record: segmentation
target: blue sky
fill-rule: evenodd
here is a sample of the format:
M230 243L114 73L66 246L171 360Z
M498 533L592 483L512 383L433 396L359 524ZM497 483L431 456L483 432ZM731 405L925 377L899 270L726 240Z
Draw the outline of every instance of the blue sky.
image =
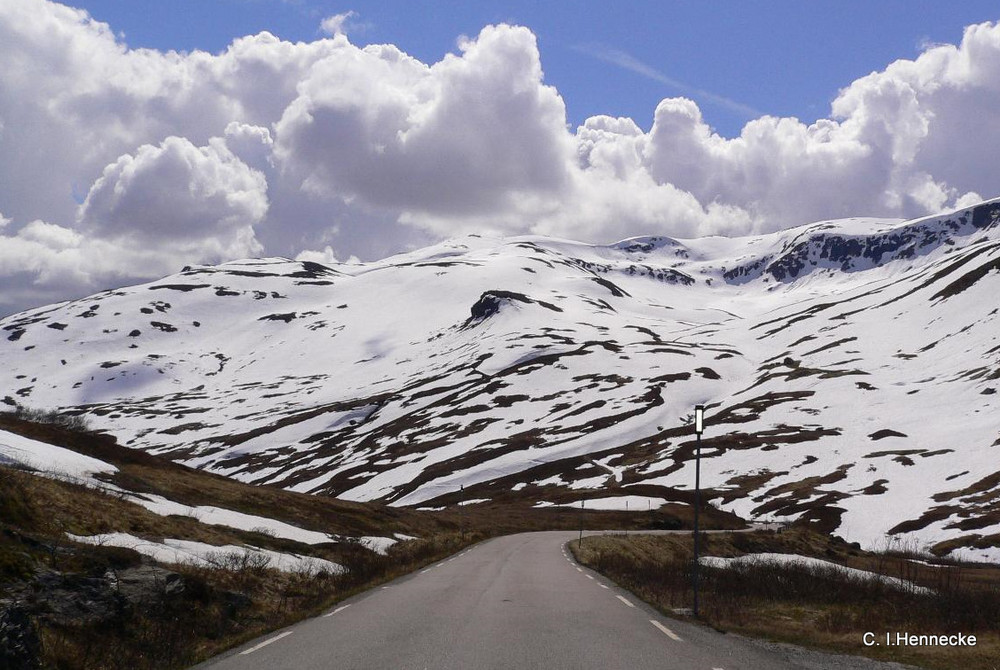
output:
M899 58L915 58L928 43L958 43L966 25L1000 18L997 3L978 0L955 2L916 0L840 0L749 2L742 0L703 2L525 2L485 3L463 1L348 3L313 0L79 0L71 2L123 34L130 47L219 52L237 37L265 30L290 41L310 41L323 37L319 21L328 16L354 11L346 30L353 44L392 43L425 63L433 63L455 48L459 35L475 36L484 25L503 22L528 26L538 38L546 82L556 87L566 102L568 122L575 126L596 113L630 117L648 131L654 109L661 98L682 95L696 100L711 126L726 137L736 136L755 111L776 116L793 116L807 122L829 115L829 106L839 89ZM661 75L658 79L622 67L622 53Z
M1000 197L1000 23L995 1L713 2L390 2L355 4L316 0L0 0L0 278L0 314L176 272L182 266L268 255L330 263L372 260L468 234L555 236L602 244L645 234L684 238L766 234L821 220L861 216L907 220ZM337 31L330 18L350 14Z

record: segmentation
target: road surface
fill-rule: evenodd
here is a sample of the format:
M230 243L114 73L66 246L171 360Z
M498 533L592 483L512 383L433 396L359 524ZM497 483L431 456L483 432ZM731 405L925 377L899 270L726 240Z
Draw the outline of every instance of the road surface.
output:
M347 600L322 615L251 642L196 667L215 670L335 669L382 670L434 670L595 668L633 670L764 670L841 669L894 667L862 660L785 648L768 648L736 636L664 617L597 574L576 564L564 544L577 533L557 531L518 534L489 540L427 568Z

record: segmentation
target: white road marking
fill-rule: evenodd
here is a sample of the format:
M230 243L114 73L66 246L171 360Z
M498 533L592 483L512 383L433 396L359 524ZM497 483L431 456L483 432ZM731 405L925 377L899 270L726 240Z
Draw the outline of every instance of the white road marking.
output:
M636 607L631 602L624 597L620 595L615 596L622 602L626 605L631 608L632 608Z
M390 586L384 586L383 585L382 590L386 590L390 588Z
M325 615L322 616L326 617L329 617L351 606L349 605L345 605L338 607L331 612Z
M608 589L609 589L609 587L603 584L600 584L601 588Z
M290 635L294 631L287 631L262 642L255 646L249 649L240 652L240 655L246 655L254 652L286 636Z
M427 568L429 569L422 570L420 574L426 574L431 569Z
M581 568L577 567L576 569L577 571L582 573L583 572Z
M681 637L680 637L671 630L657 621L653 620L650 620L650 624L651 623L662 632L672 639L679 642L683 641ZM713 668L713 670L721 670L723 669L717 668Z
M592 575L588 574L586 575L589 579L594 580L594 577Z

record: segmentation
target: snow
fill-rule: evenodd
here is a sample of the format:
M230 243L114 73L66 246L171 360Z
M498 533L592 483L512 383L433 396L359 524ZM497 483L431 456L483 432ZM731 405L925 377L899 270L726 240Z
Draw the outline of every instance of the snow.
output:
M708 405L701 467L704 487L732 495L721 507L749 519L795 520L806 506L832 493L844 511L835 533L874 549L885 543L891 529L947 502L954 514L898 538L920 550L941 541L1000 532L1000 523L964 532L954 522L987 516L994 487L975 496L961 492L1000 470L995 451L1000 382L995 379L1000 273L991 272L964 287L966 273L1000 259L1000 225L974 230L968 210L907 222L879 219L824 221L757 237L684 240L637 238L618 244L596 245L536 236L461 238L370 263L342 265L324 274L284 258L238 261L0 319L0 383L29 407L82 409L88 421L126 444L244 481L352 500L434 509L464 486L470 495L490 496L495 481L529 503L544 495L529 484L612 495L611 486L665 486L689 491L695 480L689 417L695 403ZM472 308L486 291L522 293L488 318L467 325ZM228 524L321 542L330 538L228 515ZM825 245L832 240L859 245L874 238L880 253L838 259ZM953 554L1000 561L1000 549L960 549ZM227 512L207 509L181 511L217 523ZM796 271L780 280L767 271L780 261ZM876 440L869 436L887 428L907 435Z
M111 474L118 471L115 466L71 450L21 436L4 430L0 430L0 464L15 465L31 469L50 477L69 479L94 486L106 487L109 486L95 479L94 474Z
M240 564L259 562L266 567L285 572L308 574L323 572L340 575L344 570L343 566L321 558L284 553L255 547L232 545L213 545L189 540L165 539L161 542L151 541L130 534L118 532L87 536L67 535L72 541L100 546L112 546L132 549L161 563L194 565L199 567L230 568L237 569Z
M312 545L339 541L339 536L308 530L270 518L247 514L232 510L211 506L189 506L169 500L161 496L150 494L130 494L126 498L159 515L176 515L192 517L202 523L212 525L219 525L246 531L256 531L277 537Z
M397 543L398 539L376 536L363 536L357 539L364 547L372 551L381 555L386 555L390 547Z
M588 499L584 500L584 508L590 510L645 511L659 508L668 502L663 498L633 495L620 496ZM580 502L561 504L543 501L536 504L535 508L550 507L561 507L580 508Z
M833 570L854 578L865 580L877 580L900 590L921 594L930 594L934 592L930 589L919 586L909 581L849 567L821 559L794 554L766 553L746 554L735 558L726 558L707 556L699 558L699 563L706 566L715 568L726 569L736 566L750 566L764 564L779 565L808 570Z

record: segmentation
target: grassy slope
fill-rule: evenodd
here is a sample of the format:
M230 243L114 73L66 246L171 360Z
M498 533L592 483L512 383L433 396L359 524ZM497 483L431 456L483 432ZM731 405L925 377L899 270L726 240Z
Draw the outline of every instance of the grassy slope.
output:
M273 487L249 485L193 469L118 444L111 437L0 413L0 428L70 449L115 465L120 470L106 481L129 491L156 494L186 505L210 505L284 521L310 530L352 536L404 533L421 539L394 545L384 557L349 542L309 546L264 534L205 524L190 516L160 516L117 495L0 466L0 599L21 590L41 573L54 571L73 579L100 578L108 571L139 565L144 559L131 550L71 543L65 536L123 532L154 540L176 538L218 545L242 544L322 558L347 566L347 575L314 577L281 573L258 566L233 564L227 570L169 566L184 577L186 589L147 608L125 607L110 624L90 625L67 623L45 613L46 603L35 603L34 619L40 631L43 657L48 668L128 668L183 667L266 632L317 613L348 596L421 567L484 537L533 530L591 528L677 528L689 525L690 508L678 503L645 514L559 508L533 509L530 501L485 503L431 513L294 493ZM742 523L731 515L714 512L702 516L705 527L738 527Z
M58 574L60 583L73 583L139 564L144 560L132 550L76 544L66 540L65 533L84 535L109 532L125 532L151 539L176 538L216 544L244 544L328 559L349 567L347 574L338 576L285 574L259 566L235 563L223 569L170 566L184 577L185 590L148 606L125 606L110 620L99 625L52 616L46 602L31 602L47 668L127 668L184 667L233 645L318 612L344 597L432 562L484 536L480 532L460 533L458 518L338 501L248 485L183 467L121 447L105 436L84 434L0 416L0 427L84 453L116 465L121 470L110 481L129 490L159 494L185 504L208 504L277 519L316 531L353 535L389 535L397 531L422 538L394 546L385 557L348 542L310 546L260 533L207 525L187 516L160 516L122 498L67 481L59 481L0 466L0 597L26 593L25 584L36 583L38 574Z
M933 597L904 593L876 583L853 580L828 571L803 572L761 564L740 571L701 568L700 613L705 622L720 630L936 669L997 670L1000 657L1000 570L993 566L964 566L932 567L915 564L902 555L867 553L838 540L804 529L791 529L781 533L736 533L705 536L702 555L730 557L759 552L798 553L910 580L936 591ZM690 536L633 535L586 538L582 546L570 544L578 561L597 570L670 616L682 615L674 610L692 607L691 574L693 551ZM961 648L923 647L864 647L861 637L869 630L884 638L884 633L949 634L961 632L978 636L978 646Z

